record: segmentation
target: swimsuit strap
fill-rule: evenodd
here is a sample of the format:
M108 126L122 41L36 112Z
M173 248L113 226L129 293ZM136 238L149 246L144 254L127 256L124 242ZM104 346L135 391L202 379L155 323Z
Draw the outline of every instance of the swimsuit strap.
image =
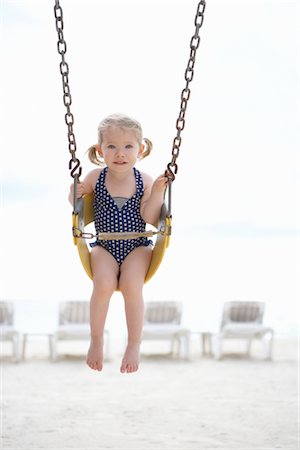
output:
M144 194L144 188L143 179L141 174L139 170L138 171L135 167L133 168L134 170L136 182L136 193L137 197L142 197Z
M108 169L108 167L106 167L101 171L99 179L100 188L103 189L101 188L105 187L105 180Z

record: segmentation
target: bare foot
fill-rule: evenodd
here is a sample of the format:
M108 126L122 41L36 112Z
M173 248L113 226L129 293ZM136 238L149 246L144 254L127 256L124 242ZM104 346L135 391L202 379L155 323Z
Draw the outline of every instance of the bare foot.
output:
M128 344L124 355L120 369L121 373L130 373L135 372L138 370L139 364L140 344L136 344Z
M91 341L86 360L87 365L91 368L91 369L101 371L103 366L103 340L99 339L101 340L91 340Z

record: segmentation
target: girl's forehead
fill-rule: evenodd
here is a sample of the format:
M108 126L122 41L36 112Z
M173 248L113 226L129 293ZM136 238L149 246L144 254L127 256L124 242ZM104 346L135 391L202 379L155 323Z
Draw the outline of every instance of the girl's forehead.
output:
M127 128L123 127L117 127L111 126L101 132L103 141L104 140L117 139L132 139L136 140L138 139L138 135L137 130Z

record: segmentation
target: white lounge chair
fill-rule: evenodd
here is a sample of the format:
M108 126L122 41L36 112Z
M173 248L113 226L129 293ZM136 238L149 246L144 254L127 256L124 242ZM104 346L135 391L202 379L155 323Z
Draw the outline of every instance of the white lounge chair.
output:
M20 335L18 331L14 327L14 306L12 302L0 301L0 341L12 341L12 355L15 361L19 361L20 355Z
M226 302L224 305L222 319L219 333L212 336L212 349L215 359L221 359L222 355L222 341L226 339L236 339L245 340L247 344L247 355L250 356L251 344L254 339L263 339L266 347L266 359L272 359L273 338L274 332L272 328L263 326L263 320L265 305L263 302L240 301L234 301L232 302Z
M53 360L57 359L57 347L58 341L75 340L90 340L90 327L89 323L90 311L90 305L88 301L69 301L59 303L59 325L53 337L52 342L51 356ZM107 360L109 357L109 334L108 330L104 330L104 355Z
M189 359L189 351L190 331L180 325L182 316L182 303L173 301L160 301L154 302L146 302L145 305L144 326L143 331L142 340L169 340L171 343L171 353L175 353L175 346L177 343L177 354L185 359Z

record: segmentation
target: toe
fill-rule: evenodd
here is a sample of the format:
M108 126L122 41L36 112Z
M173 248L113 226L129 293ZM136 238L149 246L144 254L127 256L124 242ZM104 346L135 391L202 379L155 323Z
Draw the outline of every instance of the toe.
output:
M89 361L87 358L86 363L90 368L92 368L92 364L90 360Z
M102 368L100 362L98 361L97 360L95 368L97 371L101 371Z

